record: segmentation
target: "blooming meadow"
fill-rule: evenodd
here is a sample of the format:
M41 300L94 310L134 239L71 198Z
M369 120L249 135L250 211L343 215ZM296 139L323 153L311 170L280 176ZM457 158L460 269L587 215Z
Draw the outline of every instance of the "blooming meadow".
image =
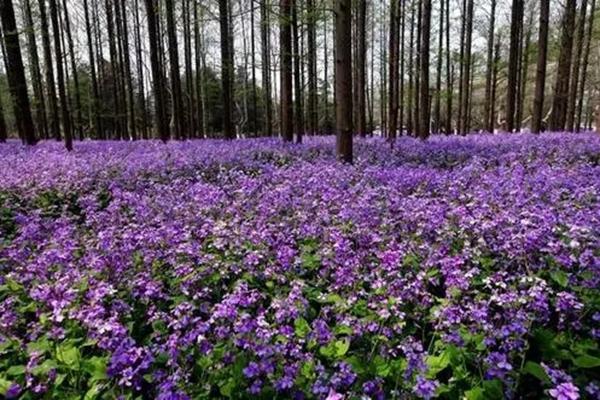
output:
M84 399L246 399L494 399L513 398L598 399L600 392L600 135L547 134L435 138L426 143L403 137L393 149L378 138L357 142L355 166L337 163L331 138L309 139L305 145L286 145L277 140L203 141L176 143L81 143L68 155L58 143L44 143L31 149L12 143L0 146L0 394L9 398Z

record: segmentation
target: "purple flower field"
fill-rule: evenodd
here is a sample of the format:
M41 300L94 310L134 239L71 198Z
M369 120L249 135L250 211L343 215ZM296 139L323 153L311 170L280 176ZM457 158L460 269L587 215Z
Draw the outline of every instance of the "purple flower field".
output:
M0 393L8 398L81 399L363 399L495 399L512 398L599 399L600 390L600 135L547 134L434 138L427 142L401 138L393 151L380 139L356 142L356 165L342 165L335 160L333 138L309 139L305 145L285 145L278 140L200 141L177 143L141 142L79 143L70 155L54 141L27 149L15 142L0 146Z

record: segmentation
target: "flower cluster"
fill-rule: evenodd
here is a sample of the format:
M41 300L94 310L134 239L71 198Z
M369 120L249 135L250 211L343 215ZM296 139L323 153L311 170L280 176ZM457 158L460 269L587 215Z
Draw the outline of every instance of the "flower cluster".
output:
M0 395L13 399L21 395L67 398L78 392L89 398L266 398L323 399L450 398L488 399L549 397L572 400L598 396L600 355L600 137L594 135L545 134L432 138L428 143L402 137L393 148L377 138L357 141L355 165L337 163L332 138L309 138L304 145L284 144L277 140L203 141L164 144L156 142L84 142L68 155L57 142L26 148L14 142L0 146Z

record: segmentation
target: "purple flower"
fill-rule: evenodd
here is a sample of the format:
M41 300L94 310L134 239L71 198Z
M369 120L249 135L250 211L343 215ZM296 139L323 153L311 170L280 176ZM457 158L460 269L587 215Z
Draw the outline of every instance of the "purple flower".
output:
M426 399L430 399L435 396L436 391L439 385L439 382L435 380L429 380L419 375L416 379L416 383L412 391L420 398Z
M579 391L578 387L569 382L563 383L548 391L551 397L557 400L577 400L580 398Z

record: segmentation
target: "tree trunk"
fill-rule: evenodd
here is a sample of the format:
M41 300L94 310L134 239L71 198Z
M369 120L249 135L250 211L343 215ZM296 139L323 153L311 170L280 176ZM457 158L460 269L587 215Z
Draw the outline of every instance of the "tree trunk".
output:
M357 123L356 130L361 137L365 137L367 132L366 121L366 53L367 51L366 36L367 0L359 0L357 5L358 11L356 32L357 30L357 49L356 60L357 72L356 76L357 80L356 85L357 90L356 97L357 103L356 107ZM393 0L399 3L401 0Z
M515 128L515 123L518 83L519 52L521 35L520 28L522 26L523 10L523 0L513 0L512 6L511 17L510 49L509 53L508 70L507 95L506 104L506 130L511 133Z
M546 79L546 70L548 46L548 37L550 4L550 0L541 0L541 4L539 24L538 45L538 50L536 74L536 82L534 98L532 122L532 133L538 133L542 131L542 122L544 107L544 102Z
M46 80L47 97L49 104L49 123L50 133L57 141L61 140L60 124L60 120L58 107L53 65L49 28L45 2L47 0L38 0L39 4L42 38Z
M184 49L185 71L185 100L184 124L187 128L187 136L192 138L197 136L197 125L195 107L196 107L192 68L192 40L191 27L190 4L190 0L184 0L182 4L182 14L184 37Z
M70 117L66 93L62 60L63 55L60 38L60 27L58 17L58 8L56 0L50 0L50 15L53 28L56 59L56 66L59 98L61 105L65 146L68 151L72 151L72 134Z
M65 28L69 50L69 54L73 79L75 94L75 111L76 115L75 122L75 130L79 135L80 140L84 140L84 133L81 126L82 120L81 93L77 66L76 63L74 46L71 29L67 0L63 0L63 4Z
M261 39L262 61L262 69L264 92L265 114L265 121L263 129L263 135L268 137L272 136L273 118L272 114L271 83L271 59L270 55L271 51L270 38L270 26L269 17L268 0L261 0L260 6L261 8Z
M405 93L405 82L404 78L405 72L405 23L406 4L406 0L399 0L400 2L400 60L399 93L398 97L399 113L399 123L398 128L401 136L404 132L405 117L404 119L405 111L404 103Z
M484 122L485 130L492 133L494 129L494 122L492 119L491 102L492 82L492 78L494 66L494 54L495 22L496 0L491 0L490 17L490 23L488 32L487 55L487 63L486 78L484 112Z
M579 87L577 110L576 113L576 131L579 132L581 128L582 118L584 99L585 90L587 78L587 71L589 59L590 50L591 46L591 40L593 33L595 4L596 4L595 0L592 0L590 9L590 13L586 36L586 43L583 58L581 76L581 83Z
M573 55L573 67L571 73L571 82L569 88L569 96L567 108L566 130L571 132L576 130L575 123L575 119L578 91L580 79L581 60L583 54L587 7L587 0L582 0L580 10L580 15L577 23L576 44L575 52Z
M174 0L166 0L166 13L167 29L169 52L171 91L171 95L173 114L172 112L173 122L174 134L177 139L184 138L185 130L183 119L183 108L182 101L181 80L179 68L179 58L177 37L175 23L174 8L173 4Z
M257 119L258 113L258 94L257 90L256 69L256 50L255 27L255 9L254 0L250 0L251 14L251 32L251 58L252 70L251 74L252 78L252 120L251 125L252 135L255 136L257 135L258 125Z
M151 68L153 83L155 110L156 127L160 138L165 143L169 140L170 136L165 109L164 77L162 70L160 58L161 58L160 51L161 47L160 40L158 33L158 8L157 0L145 0L147 14L148 28L148 36L150 48Z
M10 91L12 96L14 113L16 123L19 134L25 144L33 146L36 142L35 130L31 113L24 68L21 53L19 40L12 0L3 0L0 4L0 15L6 52L7 77Z
M307 0L308 24L307 28L308 32L308 115L308 134L315 135L318 131L318 107L317 78L317 64L316 41L316 9L314 3L315 0Z
M344 162L352 163L353 159L352 116L352 79L351 10L351 0L335 0L335 38L336 60L335 66L336 126L336 140L337 158Z
M453 92L453 75L451 65L450 35L450 0L446 0L446 9L447 11L445 16L446 18L446 77L447 81L446 96L446 124L445 133L448 135L452 133L452 118L453 112L452 108Z
M557 75L554 88L554 94L552 106L552 111L549 123L549 130L556 131L564 130L566 121L567 108L570 79L570 75L573 47L573 42L575 19L577 0L567 0L563 21L562 34L560 51L557 69Z
M397 134L398 114L398 88L399 81L398 72L399 68L398 39L399 26L398 28L399 16L399 10L400 0L392 0L390 6L389 42L389 74L388 113L388 138L392 144L396 138Z
M148 133L147 126L148 128L147 117L146 100L144 74L143 56L140 26L141 28L139 13L139 5L138 0L135 0L134 6L135 10L134 14L135 20L135 38L136 60L136 65L138 81L138 97L137 106L139 106L140 114L139 124L141 131L141 135L143 139L148 139Z
M461 113L462 116L459 127L459 134L466 135L470 129L470 114L471 74L472 52L473 10L473 0L467 0L466 10L465 33L464 58L464 65L461 85L462 101L460 105L462 110Z
M221 48L222 91L223 109L223 134L226 139L235 139L235 133L233 129L232 103L233 101L232 82L233 70L233 60L230 39L229 16L229 0L219 0L219 14L220 26Z
M292 0L292 16L293 38L294 68L294 90L295 96L294 123L294 127L296 134L296 143L302 143L302 138L304 131L304 120L302 78L301 67L302 57L300 47L299 38L298 15L298 4L299 0Z
M88 0L84 0L84 8L86 31L88 50L88 55L89 59L92 90L90 102L90 123L95 138L101 137L101 124L99 111L100 103L98 81L96 70L94 50L90 14L88 4Z
M284 141L293 142L293 106L292 77L292 34L291 29L292 9L291 0L280 0L280 57L281 61L280 88L281 115L280 119L281 123L281 134Z
M442 78L443 56L444 24L444 20L445 8L444 10L445 1L441 0L440 3L439 29L438 36L438 54L436 74L436 82L434 114L434 133L439 133L441 125L441 92Z
M197 114L196 119L199 132L199 137L205 137L207 133L205 128L204 107L204 91L203 87L204 83L203 80L204 70L202 66L203 54L203 44L200 29L200 16L198 10L199 6L197 2L193 2L194 12L194 27L195 49L195 60L196 80L195 85L196 91L197 105L196 110Z
M35 28L32 15L30 0L24 0L24 7L25 24L27 27L27 43L29 55L30 68L30 72L34 95L32 104L35 111L38 133L41 138L48 139L48 130L45 105L45 101L42 81L42 77L36 40L35 33Z
M130 2L121 1L117 3L117 12L121 14L120 20L122 25L122 33L121 38L122 42L124 65L124 79L126 84L127 92L126 105L127 103L127 116L130 135L132 140L137 140L137 132L135 106L134 93L134 83L131 65L131 60L129 42L129 36L128 17L126 8L126 4Z
M519 80L520 83L515 125L517 130L521 130L524 119L524 106L526 97L527 89L529 66L530 57L531 39L533 19L533 8L528 16L527 23L527 29L525 35L525 45L522 53Z
M429 90L430 46L431 14L431 0L422 0L422 14L420 23L421 29L420 74L420 113L418 135L420 139L425 140L429 137L430 131L430 95Z

